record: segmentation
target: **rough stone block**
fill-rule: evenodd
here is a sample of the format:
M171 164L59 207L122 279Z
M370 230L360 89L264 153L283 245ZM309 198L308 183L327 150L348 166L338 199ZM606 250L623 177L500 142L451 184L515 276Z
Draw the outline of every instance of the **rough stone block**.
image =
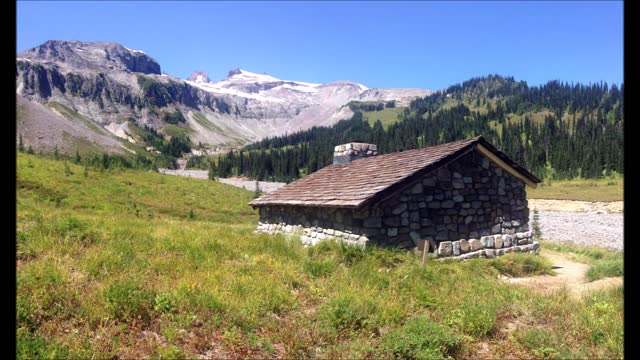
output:
M451 179L451 174L449 170L445 168L440 168L437 172L437 176L438 180L445 182L449 182Z
M506 247L510 247L513 245L512 242L512 235L509 235L507 234L502 236L503 242L503 246Z
M388 229L387 230L387 235L390 236L397 236L398 232L398 228L390 228Z
M523 239L518 239L518 245L523 245L528 244L528 239L526 238L521 238Z
M453 255L455 256L459 256L461 253L461 246L459 241L453 241L452 243L452 247Z
M492 236L484 236L480 239L484 248L492 248L495 246L494 237Z
M447 209L453 208L455 204L454 201L450 200L446 200L441 203L441 207Z
M428 203L428 208L433 209L439 209L441 207L441 203L438 201L432 201Z
M441 256L451 256L452 252L452 242L450 241L444 241L440 243L439 244L438 251L438 255Z
M502 232L501 224L496 224L491 228L491 232L494 234L498 234Z
M482 248L483 246L483 245L481 241L477 239L469 239L468 242L470 250L471 251L476 251Z
M365 236L360 236L357 241L359 242L357 243L363 243L363 244L367 242L368 240L369 239Z
M470 248L469 243L466 239L461 239L460 241L459 239L460 249L461 253L465 253L469 252Z
M369 228L377 228L382 226L382 221L380 217L368 217L370 218L366 218L363 222L363 226Z
M503 247L503 236L501 235L496 235L494 236L495 242L495 248L498 249Z
M423 192L423 184L421 183L416 183L411 189L411 193L414 194L419 194Z
M451 182L453 189L462 189L466 186L464 186L464 182L460 179L455 179Z
M424 186L434 187L436 184L436 180L433 178L424 178L422 182Z
M454 195L452 198L453 201L456 202L462 202L464 201L464 197L461 195Z
M384 219L383 223L387 226L392 227L396 227L400 225L400 218L396 216L394 217L388 217Z
M392 211L392 214L396 215L400 214L406 210L407 208L407 204L405 203L401 203L395 207Z
M436 235L435 239L438 240L448 240L448 231L446 230L440 230Z
M495 253L495 249L484 249L485 255L488 258L493 258L497 255Z

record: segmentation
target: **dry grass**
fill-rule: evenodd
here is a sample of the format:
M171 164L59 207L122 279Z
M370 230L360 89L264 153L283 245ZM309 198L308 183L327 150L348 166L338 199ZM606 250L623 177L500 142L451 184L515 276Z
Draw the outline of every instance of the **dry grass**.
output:
M611 178L609 179L582 179L544 182L538 185L536 189L527 188L527 194L530 199L552 199L575 200L598 202L623 201L623 184L624 182L622 178Z

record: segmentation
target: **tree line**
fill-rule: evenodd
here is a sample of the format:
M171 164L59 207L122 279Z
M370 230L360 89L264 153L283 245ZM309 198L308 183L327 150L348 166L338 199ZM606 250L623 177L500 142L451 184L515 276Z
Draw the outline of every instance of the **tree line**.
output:
M624 174L623 133L623 85L610 87L605 83L586 85L551 81L539 87L530 87L524 82L516 82L511 78L492 75L487 77L475 78L426 97L414 100L399 116L401 120L385 129L379 121L369 124L357 109L351 119L342 121L330 127L317 127L284 136L271 137L247 146L243 150L228 153L210 162L210 174L221 177L241 175L260 180L289 182L331 164L334 146L356 140L376 144L381 154L425 147L481 135L540 178L569 179L577 177L598 178L615 172Z

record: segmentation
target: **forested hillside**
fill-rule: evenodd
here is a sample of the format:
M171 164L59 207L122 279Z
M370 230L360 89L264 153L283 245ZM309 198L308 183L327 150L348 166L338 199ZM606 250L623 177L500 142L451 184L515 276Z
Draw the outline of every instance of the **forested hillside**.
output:
M374 106L362 107L351 106L356 110L352 118L338 123L331 127L315 127L309 130L288 135L269 138L218 158L210 163L211 176L225 176L242 175L262 180L290 181L332 163L333 146L352 141L360 141L377 144L381 154L418 148L481 135L541 178L568 179L577 177L596 178L609 175L613 172L623 174L623 86L600 84L573 84L551 81L541 86L529 86L523 81L517 82L511 77L493 75L473 79L450 87L445 90L414 101L398 115L399 119L385 129L378 120L372 126L363 115L382 110ZM195 164L204 160L195 158L191 163Z

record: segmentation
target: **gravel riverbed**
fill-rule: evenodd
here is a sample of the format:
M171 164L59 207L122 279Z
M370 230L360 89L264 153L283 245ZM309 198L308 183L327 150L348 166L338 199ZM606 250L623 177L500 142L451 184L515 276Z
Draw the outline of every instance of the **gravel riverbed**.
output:
M583 212L547 211L539 211L539 222L543 239L560 242L571 243L584 246L599 246L617 250L623 250L624 246L623 237L623 213ZM530 225L533 224L533 211L530 211Z

